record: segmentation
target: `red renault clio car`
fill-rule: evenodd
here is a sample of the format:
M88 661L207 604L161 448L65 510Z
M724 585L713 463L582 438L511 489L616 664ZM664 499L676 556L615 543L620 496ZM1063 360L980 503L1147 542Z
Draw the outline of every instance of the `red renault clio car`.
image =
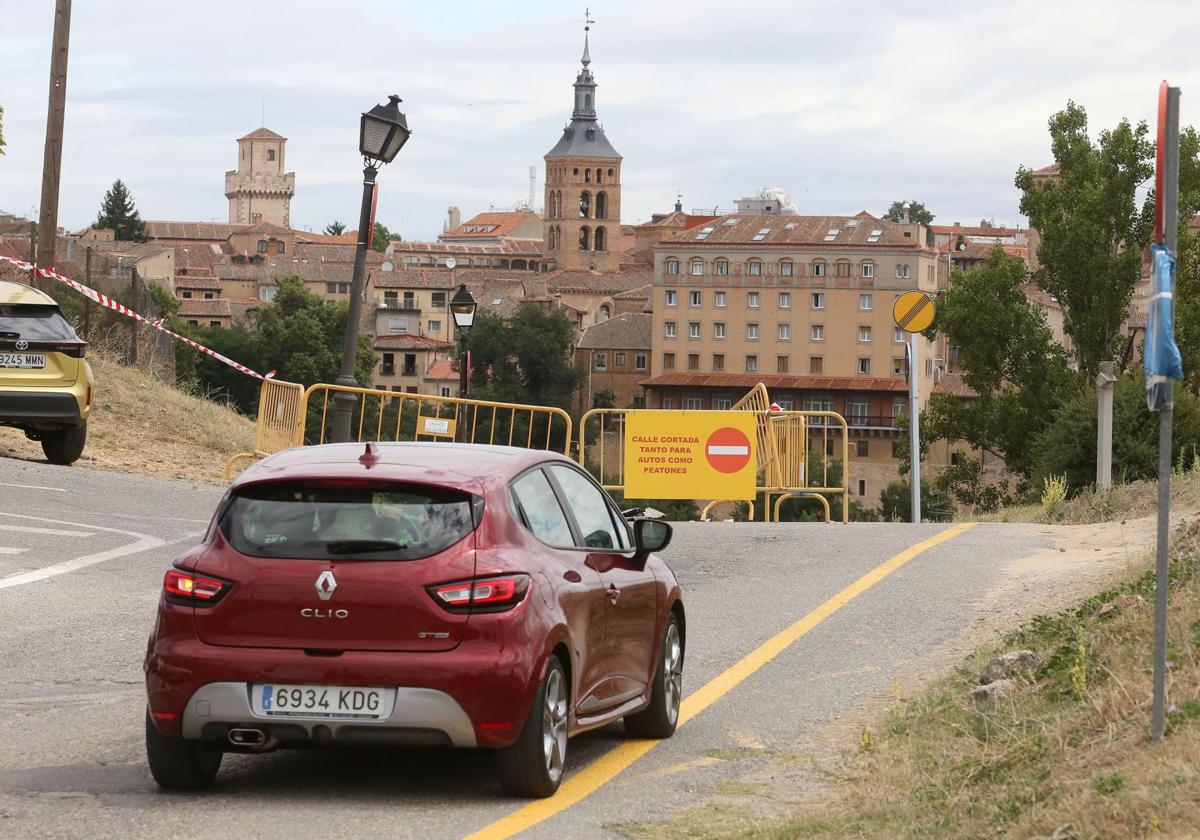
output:
M269 457L246 470L223 499L201 544L180 557L164 578L157 619L144 662L147 681L146 748L152 776L165 789L196 790L212 783L224 752L260 752L300 745L437 745L496 748L502 788L518 796L551 796L562 779L569 736L623 718L628 735L661 739L673 735L680 707L685 626L680 586L656 554L671 540L670 525L645 518L628 522L592 477L563 455L508 447L412 443L326 445L293 449Z

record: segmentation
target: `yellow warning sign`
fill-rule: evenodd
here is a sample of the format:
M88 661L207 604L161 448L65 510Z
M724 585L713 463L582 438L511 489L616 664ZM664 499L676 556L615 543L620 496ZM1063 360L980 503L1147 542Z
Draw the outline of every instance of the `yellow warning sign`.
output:
M896 300L893 306L893 315L896 325L901 329L911 333L924 331L933 323L935 309L932 299L923 292L914 290L902 293Z
M627 499L754 499L756 484L756 415L750 412L730 411L631 411L626 416L624 444L624 494Z

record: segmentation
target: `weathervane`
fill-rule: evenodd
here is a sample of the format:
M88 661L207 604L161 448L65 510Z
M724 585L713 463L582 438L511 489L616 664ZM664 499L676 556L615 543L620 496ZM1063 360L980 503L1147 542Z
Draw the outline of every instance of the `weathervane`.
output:
M590 18L590 8L585 7L585 32L590 30L590 25L596 22Z

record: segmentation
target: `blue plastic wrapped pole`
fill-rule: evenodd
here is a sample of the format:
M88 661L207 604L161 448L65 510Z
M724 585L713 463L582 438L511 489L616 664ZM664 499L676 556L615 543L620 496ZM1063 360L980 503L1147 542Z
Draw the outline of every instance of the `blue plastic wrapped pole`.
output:
M1144 354L1144 365L1147 404L1150 410L1158 411L1171 401L1170 380L1178 380L1183 378L1182 359L1173 334L1173 320L1175 260L1165 245L1153 244L1151 248L1152 294L1150 300Z

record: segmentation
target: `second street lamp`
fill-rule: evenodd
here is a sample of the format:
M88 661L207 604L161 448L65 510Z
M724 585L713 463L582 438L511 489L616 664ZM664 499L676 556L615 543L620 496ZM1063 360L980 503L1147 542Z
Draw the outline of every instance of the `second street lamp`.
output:
M450 303L449 308L457 329L459 340L460 358L459 362L460 374L459 398L466 398L468 394L469 374L467 343L468 334L473 324L477 303L464 282L460 284ZM469 441L466 426L466 404L462 404L462 409L458 412L459 422L455 440L462 442ZM452 269L454 261L448 261Z
M387 104L376 106L361 116L359 149L364 159L363 192L357 241L340 373L336 380L337 386L358 387L354 373L359 333L359 320L363 296L366 253L372 241L372 210L375 182L378 166L392 162L410 135L405 116L399 109L400 97L391 95ZM340 390L335 394L332 438L333 442L349 442L352 417L357 401L356 394Z

